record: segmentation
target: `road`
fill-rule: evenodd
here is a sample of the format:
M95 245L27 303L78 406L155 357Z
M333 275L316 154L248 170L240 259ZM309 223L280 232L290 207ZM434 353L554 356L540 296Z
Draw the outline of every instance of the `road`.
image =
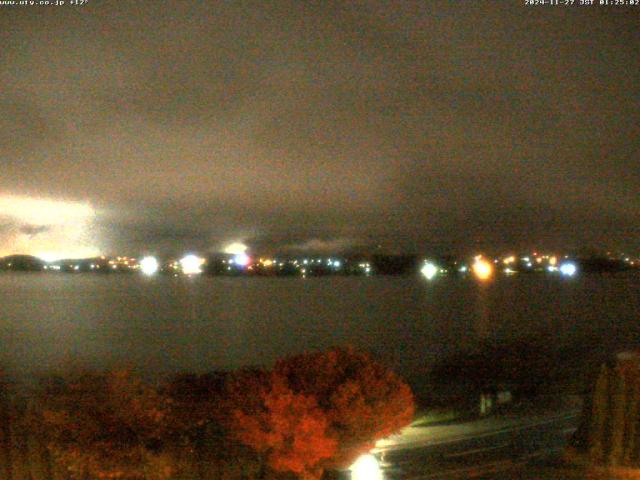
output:
M485 478L498 479L519 478L517 471L532 462L559 455L577 426L579 415L577 411L571 410L533 419L515 419L508 423L501 423L495 428L486 428L466 434L462 433L454 437L424 439L420 441L396 444L390 443L377 449L375 453L380 460L385 480L453 479L462 478ZM473 431L473 424L469 424L469 429Z

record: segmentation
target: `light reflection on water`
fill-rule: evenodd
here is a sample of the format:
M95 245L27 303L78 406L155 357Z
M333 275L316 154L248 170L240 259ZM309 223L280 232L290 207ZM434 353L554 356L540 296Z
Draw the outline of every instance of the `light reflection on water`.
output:
M434 361L489 340L497 344L531 336L551 335L557 344L584 343L586 356L590 348L607 349L640 346L640 278L633 276L580 276L569 280L556 277L532 275L501 277L483 284L469 278L441 277L430 283L421 278L396 278L392 277L283 279L194 277L186 278L129 276L0 274L0 361L11 369L29 372L47 370L70 364L95 367L132 366L148 372L162 373L185 369L198 371L270 363L284 354L345 343L370 350L406 377L421 376Z

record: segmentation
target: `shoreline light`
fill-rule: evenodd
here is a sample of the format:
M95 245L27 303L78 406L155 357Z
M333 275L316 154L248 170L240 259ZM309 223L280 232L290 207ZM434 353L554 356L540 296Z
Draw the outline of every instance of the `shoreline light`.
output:
M184 257L180 260L180 264L183 274L188 275L193 275L202 273L202 266L204 263L204 259L193 254L189 254Z
M151 256L147 256L142 259L139 264L141 272L145 275L149 276L153 275L157 273L159 269L159 263L156 258Z
M493 272L493 268L492 264L482 258L481 256L477 256L474 263L472 267L473 272L478 279L483 281L488 280L492 276Z
M577 268L575 264L570 262L564 262L559 268L560 273L565 276L573 276L577 273Z
M233 262L237 265L242 267L246 267L250 262L250 258L247 254L243 252L244 253L239 253L234 256L233 258Z
M421 269L421 272L424 277L428 280L432 280L438 273L439 270L437 266L432 263L428 262L427 261Z

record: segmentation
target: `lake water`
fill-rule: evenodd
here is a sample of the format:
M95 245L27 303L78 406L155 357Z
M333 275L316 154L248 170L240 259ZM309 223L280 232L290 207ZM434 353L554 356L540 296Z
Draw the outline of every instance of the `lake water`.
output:
M640 278L636 275L585 275L569 279L543 275L520 275L498 278L487 284L480 284L471 278L440 278L432 282L408 277L260 278L230 278L212 277L182 278L124 275L0 274L0 360L6 369L21 372L43 372L70 365L104 368L127 365L152 374L184 370L199 371L253 365L267 365L285 354L345 344L367 349L404 376L412 379L424 374L434 362L487 341L500 345L520 338L543 337L559 349L566 345L580 345L584 357L605 350L640 347Z

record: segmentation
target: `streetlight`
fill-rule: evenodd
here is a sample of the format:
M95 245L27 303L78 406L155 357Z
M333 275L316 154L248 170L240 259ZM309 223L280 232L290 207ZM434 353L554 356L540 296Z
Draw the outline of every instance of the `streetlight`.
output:
M351 480L383 480L382 472L378 461L374 455L370 454L366 454L359 457L354 464L350 467L351 475Z
M559 268L561 274L565 276L574 276L577 270L577 268L575 264L570 262L567 262L562 264Z
M431 280L437 275L438 271L438 267L432 263L428 262L426 262L423 266L421 270L422 275L428 280Z
M150 276L156 274L159 269L159 263L155 257L148 256L143 258L140 262L140 268L143 274Z
M202 273L202 266L204 262L204 259L195 255L189 254L184 257L180 260L180 264L183 274L188 275L198 274Z

